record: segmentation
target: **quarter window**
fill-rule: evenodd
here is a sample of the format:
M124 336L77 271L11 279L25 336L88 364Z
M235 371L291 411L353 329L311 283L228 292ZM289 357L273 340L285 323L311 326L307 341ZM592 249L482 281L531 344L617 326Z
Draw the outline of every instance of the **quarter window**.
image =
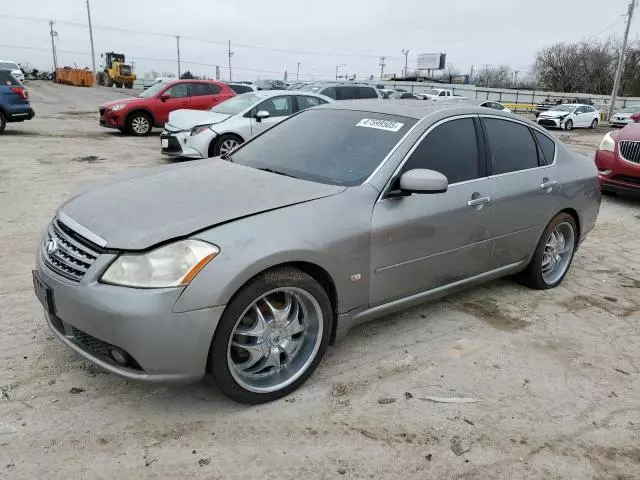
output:
M467 118L447 122L437 127L424 138L411 155L403 167L403 172L415 169L429 169L437 171L446 176L450 184L474 179L479 177L478 155L476 133L473 119Z
M544 158L544 164L549 165L553 163L555 154L555 142L547 136L540 132L533 130L536 138L541 148Z
M537 147L528 126L506 120L502 120L485 118L483 119L494 175L506 173L538 167L538 156Z

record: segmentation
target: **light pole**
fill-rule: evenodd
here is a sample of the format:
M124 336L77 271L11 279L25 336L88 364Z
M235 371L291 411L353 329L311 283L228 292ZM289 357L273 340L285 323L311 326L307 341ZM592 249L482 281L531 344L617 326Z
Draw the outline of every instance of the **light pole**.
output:
M343 67L347 65L345 64L339 64L337 65L336 66L336 81L337 81L339 77L338 76L338 71L340 67Z
M404 75L405 79L408 75L408 56L409 50L407 49L401 49L402 53L405 57L405 62Z
M296 81L297 83L299 80L299 74L300 66L301 62L298 62L297 64Z
M87 0L86 3L88 19L88 22L90 38L91 53L92 61L93 74L95 75L96 73L95 54L94 49L94 43L93 38L92 27L90 7L89 0Z
M49 22L50 26L50 31L52 50L54 68L54 72L56 72L57 68L57 56L56 51L55 42L54 38L58 36L58 32L54 30L54 23L55 22L51 21Z
M386 57L381 55L379 64L381 68L380 79L383 80L384 74L384 67L386 66L385 59L386 61Z
M228 44L228 53L227 51L228 57L229 79L230 83L232 80L232 72L231 59L234 53L234 52L231 51L231 44L229 39Z
M628 7L628 16L622 47L620 51L619 57L614 83L608 115L610 119L612 117L616 107L616 101L621 78L623 71L626 51L630 26L636 4L636 0L631 0L631 1Z

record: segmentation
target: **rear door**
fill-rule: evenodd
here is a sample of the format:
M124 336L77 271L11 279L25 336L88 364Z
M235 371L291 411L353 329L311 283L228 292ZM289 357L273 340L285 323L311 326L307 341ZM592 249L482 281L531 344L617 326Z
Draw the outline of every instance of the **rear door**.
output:
M535 247L543 230L552 217L560 188L555 161L555 140L521 122L495 117L482 117L489 161L488 166L490 175L493 204L493 214L491 218L490 229L495 245L492 259L493 269L519 262L526 259Z
M252 137L272 126L276 124L293 114L293 100L291 95L283 95L266 99L251 110L250 114L251 122L251 129ZM265 111L269 112L269 117L258 120L255 115L260 111Z
M376 305L465 279L486 271L491 255L489 228L491 217L491 193L490 182L486 176L486 166L479 123L475 115L448 119L431 128L415 145L392 182L397 182L401 173L418 168L435 170L447 176L450 183L447 192L435 194L417 194L396 198L382 198L375 204L372 218L371 271L370 304Z
M206 83L190 83L191 101L190 108L196 110L206 110L215 105L215 100L214 93L210 87L216 87L219 93L220 88L216 85L210 85Z
M156 123L163 124L167 122L169 113L179 109L189 109L191 106L191 101L189 85L188 83L176 83L167 88L159 95L155 98L154 113ZM167 95L169 97L164 100L160 99L163 95Z

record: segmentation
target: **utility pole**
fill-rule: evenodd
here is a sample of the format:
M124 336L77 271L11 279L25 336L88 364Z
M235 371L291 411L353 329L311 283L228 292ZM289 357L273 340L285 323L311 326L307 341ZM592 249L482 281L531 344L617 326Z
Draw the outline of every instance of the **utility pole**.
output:
M474 70L474 65L471 65L469 77L469 84L473 84L473 80L472 82Z
M177 52L178 72L178 78L182 77L181 76L181 68L180 49L180 36L176 36Z
M407 49L401 49L402 53L405 57L404 78L405 76L405 79L408 75L408 56L409 50Z
M386 61L386 57L381 55L379 64L381 68L381 72L380 77L382 81L384 73L384 67L386 66L385 59Z
M515 71L514 72L514 87L516 87L517 89L518 75L519 71L517 70Z
M54 37L58 36L58 32L53 30L54 22L52 21L49 22L50 26L50 30L51 40L52 50L54 69L54 73L56 72L57 68L57 57L55 44Z
M636 4L636 0L631 0L628 9L628 17L622 46L619 57L611 100L608 115L610 119L613 116L619 88L620 82L624 67L629 32L633 14Z
M89 0L87 0L86 3L88 19L89 32L90 38L91 51L92 61L92 66L94 74L95 76L96 72L95 56L94 47L94 43L93 38L92 27L90 7Z
M234 52L231 51L231 44L229 39L228 44L228 53L227 51L228 57L229 79L230 83L232 80L232 72L231 59L234 53Z
M299 74L300 66L301 62L298 62L297 64L296 81L297 83L299 80Z
M336 81L337 81L339 77L338 75L338 71L340 67L346 66L346 64L340 64L336 65Z

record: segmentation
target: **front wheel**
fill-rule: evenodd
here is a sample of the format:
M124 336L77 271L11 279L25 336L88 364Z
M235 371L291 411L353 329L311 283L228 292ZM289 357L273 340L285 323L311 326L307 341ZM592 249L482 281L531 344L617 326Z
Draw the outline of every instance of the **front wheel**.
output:
M546 289L553 288L561 283L571 264L578 241L577 228L574 218L566 213L560 213L554 217L548 225L540 239L533 256L525 271L520 274L520 281L534 289Z
M566 131L570 131L572 130L574 125L572 120L567 120L565 123L564 127Z
M244 142L236 135L229 134L225 134L216 139L211 144L209 148L208 155L210 157L215 157L228 154Z
M2 111L0 111L0 133L1 135L4 131L6 127L7 121L6 117Z
M292 268L279 268L264 273L251 280L230 302L220 320L210 349L209 364L212 377L224 394L241 403L258 404L281 398L298 388L316 369L328 345L332 321L332 307L326 292L316 280L302 271Z
M127 129L130 134L137 136L145 136L149 134L152 128L151 118L145 113L140 112L132 114L128 119L127 124Z
M592 129L596 129L598 125L598 120L596 119L594 119L591 124L590 127Z

